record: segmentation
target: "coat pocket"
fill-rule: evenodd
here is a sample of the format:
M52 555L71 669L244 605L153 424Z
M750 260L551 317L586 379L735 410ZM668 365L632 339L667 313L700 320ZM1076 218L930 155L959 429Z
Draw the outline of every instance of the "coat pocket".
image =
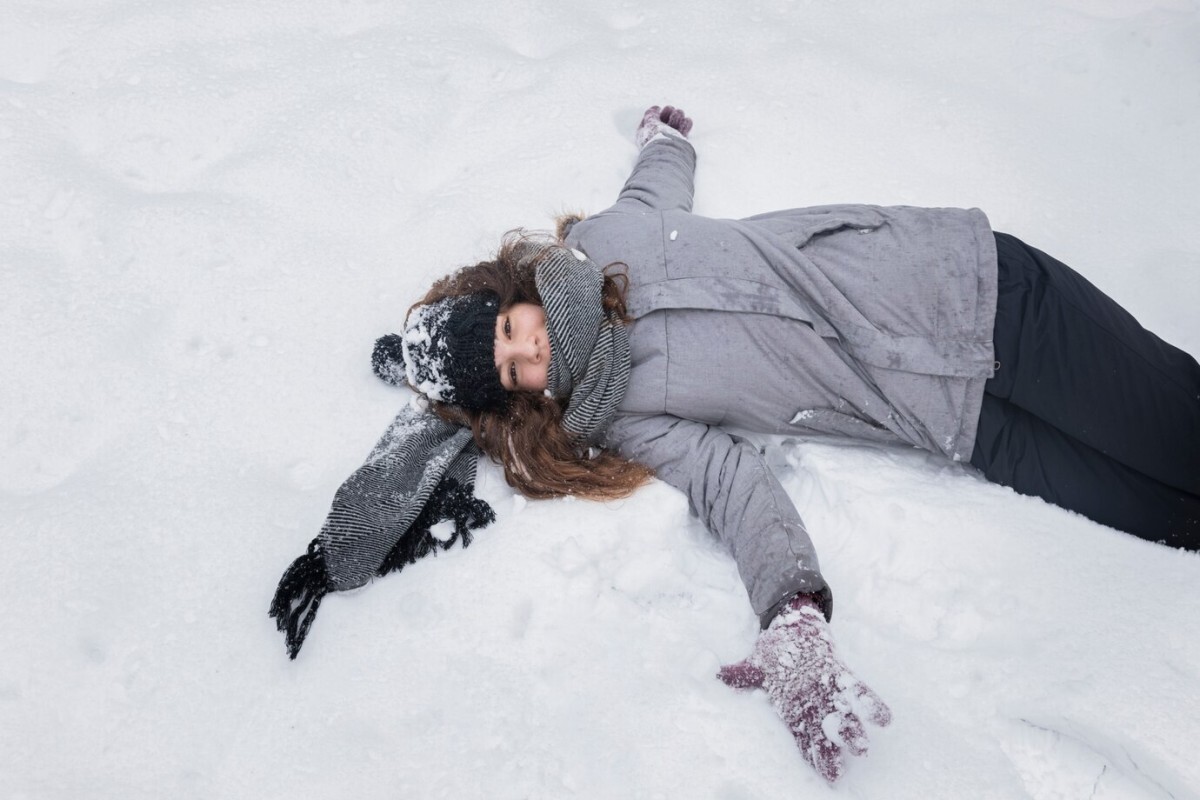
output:
M817 237L844 230L865 234L869 234L885 224L887 219L876 207L856 205L837 205L808 209L794 232L795 236L793 240L796 247L802 247Z
M807 409L798 411L788 422L791 424L819 434L840 436L857 440L886 443L895 443L900 439L896 434L887 428L833 409Z

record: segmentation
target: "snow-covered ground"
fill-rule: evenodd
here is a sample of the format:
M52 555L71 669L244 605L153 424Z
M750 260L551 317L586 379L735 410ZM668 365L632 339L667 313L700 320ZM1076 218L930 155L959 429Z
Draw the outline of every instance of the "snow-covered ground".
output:
M1194 0L591 2L165 2L0 2L0 798L720 798L1200 798L1200 558L1118 534L919 453L834 442L769 443L786 487L805 515L838 601L833 627L846 661L890 703L896 718L833 789L809 770L762 693L736 694L713 678L718 666L748 654L757 626L734 568L673 490L659 483L620 503L523 502L484 464L480 488L500 518L473 543L324 604L300 659L290 663L266 609L279 574L318 530L331 497L409 396L373 378L367 355L435 275L487 256L509 227L546 227L555 211L608 206L634 158L631 131L646 104L673 101L696 118L697 213L724 217L825 202L981 206L995 225L1073 264L1171 342L1200 352L1200 5Z

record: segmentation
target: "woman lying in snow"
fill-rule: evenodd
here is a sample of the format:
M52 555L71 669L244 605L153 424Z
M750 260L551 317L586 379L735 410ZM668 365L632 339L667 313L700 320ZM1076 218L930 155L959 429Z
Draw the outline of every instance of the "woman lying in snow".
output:
M976 467L988 478L1146 539L1200 550L1200 365L1144 329L1127 312L1066 266L1011 236L993 232L980 210L832 206L776 212L738 221L691 215L695 153L687 138L693 123L677 108L647 110L635 135L642 152L615 204L596 216L561 220L557 240L510 234L496 258L442 278L407 315L403 334L380 338L372 360L380 377L423 394L428 410L404 409L360 469L340 488L322 532L284 575L271 608L295 658L324 593L351 588L452 543L493 518L490 507L472 496L477 451L502 464L509 483L528 497L622 498L656 476L686 492L693 508L731 550L763 630L751 656L719 673L730 686L764 688L807 759L830 782L841 776L845 755L866 753L865 720L886 726L891 712L835 655L829 629L833 598L802 520L757 450L723 426L774 434L828 434L915 446ZM449 541L435 539L429 528L445 518L457 523Z

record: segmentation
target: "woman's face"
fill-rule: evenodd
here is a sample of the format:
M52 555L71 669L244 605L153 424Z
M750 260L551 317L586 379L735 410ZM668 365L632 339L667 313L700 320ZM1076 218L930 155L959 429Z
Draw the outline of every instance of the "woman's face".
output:
M541 391L547 388L550 351L544 311L541 306L529 303L517 303L501 311L497 318L495 333L494 359L503 387L509 391Z

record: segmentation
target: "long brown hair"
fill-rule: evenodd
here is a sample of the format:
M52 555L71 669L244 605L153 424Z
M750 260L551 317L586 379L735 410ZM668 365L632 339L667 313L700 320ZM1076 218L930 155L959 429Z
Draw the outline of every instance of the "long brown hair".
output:
M507 409L477 412L437 402L430 403L441 418L470 427L478 447L503 467L507 482L528 498L549 498L570 495L599 500L626 497L653 477L653 471L604 448L589 458L560 423L566 402L540 393L516 392L511 394ZM537 265L556 244L548 237L533 235L516 229L505 234L495 259L461 269L437 281L414 307L489 289L498 296L502 310L516 303L542 304L534 282ZM606 268L602 292L603 306L625 324L630 324L625 305L627 275L616 270L625 266L617 263ZM541 253L531 259L523 245L533 242L541 248Z

